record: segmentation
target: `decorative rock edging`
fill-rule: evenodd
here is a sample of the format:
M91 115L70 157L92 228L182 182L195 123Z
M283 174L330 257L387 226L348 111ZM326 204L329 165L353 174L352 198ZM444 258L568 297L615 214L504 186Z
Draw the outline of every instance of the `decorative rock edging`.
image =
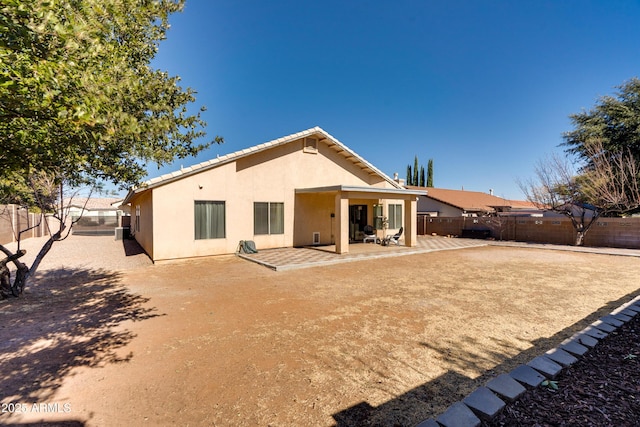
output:
M557 347L548 351L543 355L533 359L525 365L520 365L508 374L503 374L487 382L486 386L478 388L461 401L455 403L435 419L431 418L421 422L415 427L476 427L481 425L481 420L488 421L492 420L508 403L516 400L526 391L526 387L532 388L537 387L545 380L552 380L565 368L578 361L578 357L582 356L602 339L630 320L640 312L640 295L594 322L589 326L564 341Z

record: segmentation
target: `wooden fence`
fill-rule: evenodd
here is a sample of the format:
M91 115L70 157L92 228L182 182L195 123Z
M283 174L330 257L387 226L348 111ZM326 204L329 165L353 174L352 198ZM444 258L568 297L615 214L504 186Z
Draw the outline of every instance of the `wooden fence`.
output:
M486 233L492 238L499 240L507 240L528 242L573 245L576 239L576 233L570 219L561 217L554 218L536 217L432 217L418 214L418 235L448 235L461 237L465 235L474 236L480 236ZM636 249L640 248L640 218L599 218L585 236L584 246L631 248Z

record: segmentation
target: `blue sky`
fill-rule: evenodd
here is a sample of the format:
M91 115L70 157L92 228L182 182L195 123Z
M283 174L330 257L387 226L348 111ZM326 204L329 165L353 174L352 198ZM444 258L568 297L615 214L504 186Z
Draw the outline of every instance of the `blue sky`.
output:
M532 176L534 163L552 151L561 151L562 133L572 129L568 115L592 108L598 97L615 93L615 87L640 73L640 1L451 0L431 1L312 1L187 0L184 12L172 16L167 40L163 41L153 66L182 77L182 84L198 91L194 108L205 104L208 139L220 134L226 141L193 158L183 159L165 167L149 166L149 178L215 157L316 126L321 127L390 176L397 171L402 178L416 155L425 168L430 157L434 162L435 187L488 192L490 188L501 198L524 199L515 180Z

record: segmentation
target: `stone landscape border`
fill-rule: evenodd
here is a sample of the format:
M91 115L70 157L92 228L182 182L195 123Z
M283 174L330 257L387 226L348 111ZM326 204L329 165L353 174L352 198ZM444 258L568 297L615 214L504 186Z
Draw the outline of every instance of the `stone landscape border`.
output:
M524 365L518 366L508 374L503 374L487 382L485 386L480 387L471 393L461 401L455 403L435 419L429 418L419 423L416 427L476 427L481 425L481 420L489 421L495 418L504 408L507 404L516 400L526 391L526 387L533 388L540 386L545 380L553 380L565 368L573 364L591 348L608 335L640 313L640 295L622 305L564 341L559 346L548 351L544 355L536 357Z

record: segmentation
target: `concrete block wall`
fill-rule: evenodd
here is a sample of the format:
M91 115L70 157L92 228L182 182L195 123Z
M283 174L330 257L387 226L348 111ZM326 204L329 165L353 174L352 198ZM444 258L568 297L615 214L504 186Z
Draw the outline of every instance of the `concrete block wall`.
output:
M18 234L21 230L25 230L31 227L35 227L28 231L21 234L22 239L45 236L49 234L49 225L53 227L57 227L56 220L49 215L42 219L40 214L28 212L26 209L22 209L16 205L0 205L0 244L5 244L17 241Z
M499 240L509 240L527 242L566 245L575 245L576 233L570 219L561 217L553 218L518 217L504 217L500 218L490 217L427 217L418 215L419 234L432 235L430 234L461 236L463 230L490 230L492 238ZM585 239L585 246L600 247L614 247L634 249L640 248L640 218L601 218L594 223L587 233Z
M585 238L585 245L590 246L616 247L625 248L636 248L640 247L640 218L600 218L590 229Z
M573 225L569 219L561 218L512 218L513 226L513 236L510 240L529 242L557 244L564 245L571 245L575 243L576 234Z

